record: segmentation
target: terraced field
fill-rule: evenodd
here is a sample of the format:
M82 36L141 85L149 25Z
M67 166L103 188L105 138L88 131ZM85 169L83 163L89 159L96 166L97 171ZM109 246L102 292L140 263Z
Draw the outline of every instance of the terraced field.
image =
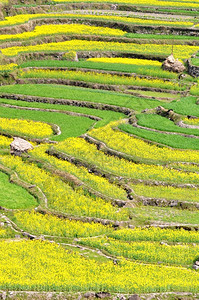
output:
M199 299L199 80L199 0L186 0L177 1L142 0L70 1L63 0L39 1L0 0L0 214L0 298L5 299L90 299L99 298L125 300L173 299L184 300ZM185 71L178 72L163 70L162 64L171 53L185 67ZM21 139L29 142L30 151L10 148L11 143L21 143Z

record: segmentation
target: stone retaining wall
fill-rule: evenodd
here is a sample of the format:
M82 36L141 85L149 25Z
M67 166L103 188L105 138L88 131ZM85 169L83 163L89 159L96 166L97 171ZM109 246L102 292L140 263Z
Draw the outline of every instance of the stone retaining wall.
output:
M196 66L191 64L191 60L188 60L187 63L188 68L188 72L191 76L195 77L199 77L199 66Z

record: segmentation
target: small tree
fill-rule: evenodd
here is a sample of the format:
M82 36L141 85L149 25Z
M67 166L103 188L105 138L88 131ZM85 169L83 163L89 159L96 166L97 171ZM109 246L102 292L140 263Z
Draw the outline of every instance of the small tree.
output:
M76 52L74 51L70 51L65 53L64 53L62 57L63 60L72 61L78 61L78 57Z

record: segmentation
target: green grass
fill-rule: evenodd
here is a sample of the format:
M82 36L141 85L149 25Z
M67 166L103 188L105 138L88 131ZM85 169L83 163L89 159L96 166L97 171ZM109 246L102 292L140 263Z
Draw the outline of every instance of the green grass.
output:
M171 102L171 101L176 99L180 99L181 95L179 94L174 94L163 92L144 91L140 90L127 90L135 93L136 93L144 97L151 96L149 97L160 98L166 98L170 99L168 100L165 99L164 102Z
M163 144L174 148L185 149L199 150L199 140L197 139L185 137L178 135L172 135L156 132L151 131L144 129L136 128L129 124L121 124L120 123L119 128L126 132L137 136L145 139L153 141L157 143Z
M51 139L59 141L62 140L66 139L67 137L78 136L86 132L92 125L95 121L88 118L72 116L60 113L56 113L37 111L30 111L13 109L11 108L1 107L0 112L0 117L11 118L26 119L46 122L58 125L60 127L61 131L61 135L54 136L50 137Z
M176 100L171 103L165 103L161 105L164 107L170 109L172 109L177 113L184 115L189 115L198 116L199 118L199 105L195 104L197 103L197 98L192 96L188 96L190 97L184 97L179 100Z
M150 76L162 78L178 79L178 75L175 73L170 72L162 70L161 67L155 66L143 66L127 64L111 63L98 62L82 61L76 62L64 61L60 61L47 60L43 61L31 61L23 63L19 66L22 68L29 67L69 67L95 69L99 70L114 71L120 72L135 73Z
M199 58L192 58L191 61L193 65L198 66L199 66Z
M144 224L148 224L153 222L154 221L173 223L190 224L199 225L199 213L196 209L196 211L182 210L173 208L165 207L144 206L140 206L140 207L131 208L131 212L133 217L133 221L137 223Z
M151 100L146 98L142 98L136 97L114 92L89 89L90 88L83 88L71 86L56 85L50 84L25 84L21 85L0 86L0 97L1 93L20 94L25 95L29 95L43 97L47 97L61 99L67 99L92 102L119 106L133 109L139 112L146 108L153 108L161 104L162 102L155 100Z
M23 209L32 208L38 206L38 204L35 198L29 194L26 190L19 186L10 183L8 175L4 174L5 173L0 172L0 191L1 189L0 198L0 206L11 209Z
M29 102L17 100L5 99L1 99L0 97L0 104L7 104L22 107L32 108L32 107L36 108L45 109L53 109L62 111L79 113L86 114L93 116L96 116L102 119L96 123L94 127L96 128L107 125L111 120L112 121L121 119L125 117L125 115L121 113L107 110L94 109L83 107L74 106L57 104L51 104L36 102Z
M137 115L136 116L138 121L138 125L140 125L146 127L151 128L162 131L174 132L186 134L199 136L199 129L182 128L177 125L172 121L171 120L156 114L139 114Z

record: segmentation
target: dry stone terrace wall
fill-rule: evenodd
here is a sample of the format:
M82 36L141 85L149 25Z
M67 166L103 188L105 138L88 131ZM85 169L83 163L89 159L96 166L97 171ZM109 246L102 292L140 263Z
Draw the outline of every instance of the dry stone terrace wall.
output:
M187 63L188 68L188 72L191 76L195 77L199 77L199 67L198 66L194 66L191 62L191 60L188 60Z

